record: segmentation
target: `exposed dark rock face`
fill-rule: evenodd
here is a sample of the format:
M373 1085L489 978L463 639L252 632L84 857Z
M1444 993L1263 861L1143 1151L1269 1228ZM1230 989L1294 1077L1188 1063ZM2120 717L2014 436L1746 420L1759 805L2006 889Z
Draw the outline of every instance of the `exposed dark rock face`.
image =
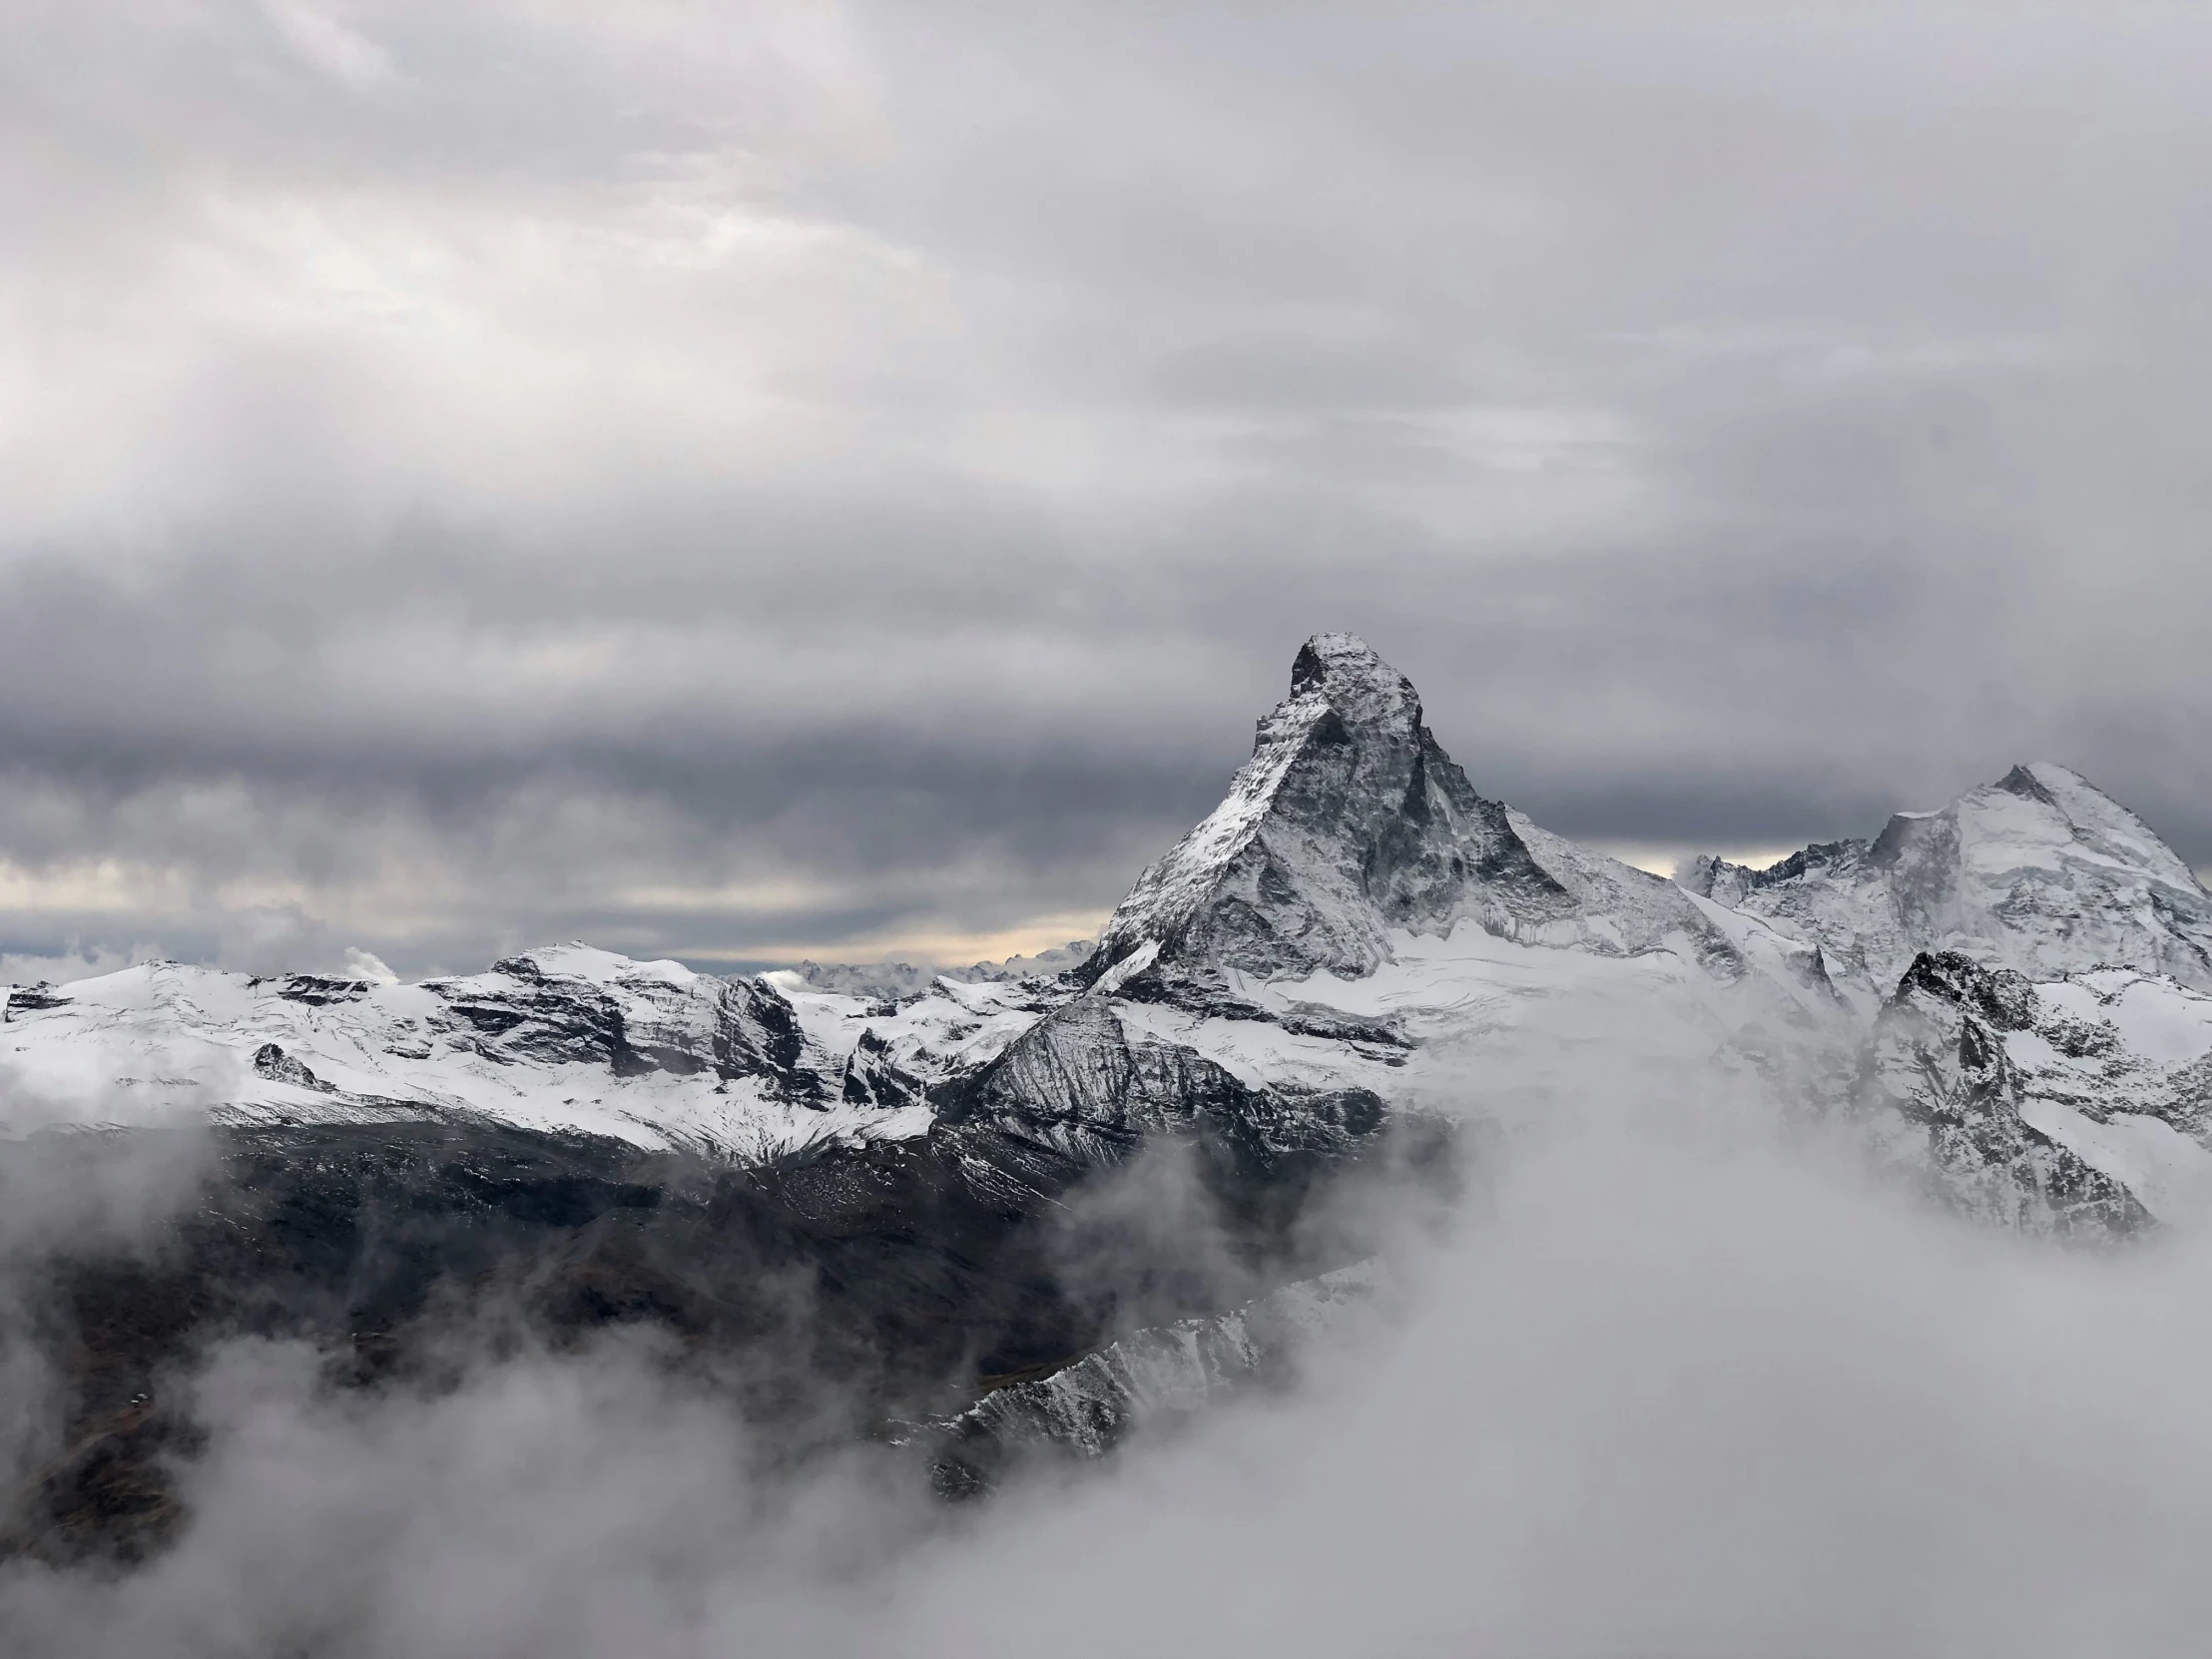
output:
M310 1068L300 1061L286 1054L280 1045L269 1042L257 1050L253 1058L254 1071L261 1077L308 1089L324 1089Z
M618 1077L662 1070L683 1074L712 1071L723 1077L762 1076L773 1078L790 1097L821 1099L826 1090L791 1005L773 986L757 979L720 980L704 1004L669 1009L670 1018L639 1024L625 1014L622 1001L606 987L575 976L549 975L528 955L497 961L489 973L469 980L424 982L442 1000L443 1010L431 1023L435 1032L468 1031L475 1051L494 1061L522 1060L603 1066Z
M954 1123L984 1120L1086 1166L1124 1160L1150 1137L1198 1130L1232 1147L1256 1175L1270 1173L1282 1160L1309 1153L1343 1154L1379 1127L1384 1114L1381 1099L1368 1090L1318 1091L1291 1102L1245 1084L1221 1066L1185 1047L1130 1033L1111 1001L1081 997L1033 1028L978 1077L947 1115Z
M0 987L0 1019L11 1019L20 1013L45 1010L68 1006L71 999L60 991L48 980L36 984Z
M288 1000L315 1006L357 1002L369 992L371 982L350 978L341 978L295 973L283 977L277 994Z
M1910 1126L1908 1144L1932 1189L1944 1203L1979 1220L2035 1232L2099 1235L2125 1234L2151 1225L2151 1217L2128 1190L2022 1119L2023 1077L2006 1052L2005 1034L2032 1028L2036 1014L2035 994L2027 979L2012 970L1989 969L1958 953L1924 953L1916 959L1877 1021L1869 1055L1863 1104L1869 1110L1889 1112Z

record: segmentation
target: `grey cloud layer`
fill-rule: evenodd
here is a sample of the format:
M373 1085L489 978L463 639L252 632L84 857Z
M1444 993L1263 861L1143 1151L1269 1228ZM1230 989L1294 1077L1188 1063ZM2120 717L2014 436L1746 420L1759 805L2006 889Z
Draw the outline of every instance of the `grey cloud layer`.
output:
M459 967L548 934L717 961L1005 935L1094 912L1216 796L1307 631L1359 628L1423 687L1437 731L1479 784L1572 834L1657 845L1759 846L1856 831L2035 756L2073 764L2210 860L2201 533L2207 365L2205 116L2192 92L2212 31L2168 8L2031 7L1997 30L1977 8L1430 8L680 6L197 4L19 10L5 26L0 441L0 955L150 948L237 958L364 945L404 968Z

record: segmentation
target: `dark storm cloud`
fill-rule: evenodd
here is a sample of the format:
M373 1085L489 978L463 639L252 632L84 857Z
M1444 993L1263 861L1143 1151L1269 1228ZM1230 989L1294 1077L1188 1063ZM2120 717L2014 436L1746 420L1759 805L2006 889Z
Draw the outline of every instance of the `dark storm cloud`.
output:
M2065 761L2137 807L2191 858L2212 859L2201 537L2212 492L2191 439L2212 415L2200 78L2212 31L2172 8L1971 8L947 7L176 4L19 9L2 69L0 351L0 954L381 952L401 968L458 967L553 934L708 961L886 948L942 955L1068 936L1217 796L1306 632L1357 628L1421 685L1435 730L1478 784L1571 834L1655 849L1770 846L1870 829L2032 757Z

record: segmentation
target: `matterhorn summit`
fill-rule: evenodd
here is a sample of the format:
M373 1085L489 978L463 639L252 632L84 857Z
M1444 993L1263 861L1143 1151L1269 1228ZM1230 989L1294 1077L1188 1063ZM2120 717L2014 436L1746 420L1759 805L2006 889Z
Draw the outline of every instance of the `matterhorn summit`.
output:
M1617 954L1683 946L1724 978L1744 971L1740 953L1722 928L1664 879L1573 845L1477 792L1431 734L1413 685L1355 635L1331 633L1310 638L1294 659L1290 695L1260 722L1254 753L1219 808L1140 877L1102 932L1093 970L1118 986L1145 971L1189 981L1230 969L1255 976L1367 975L1393 958L1392 933L1444 937L1463 921L1504 940Z

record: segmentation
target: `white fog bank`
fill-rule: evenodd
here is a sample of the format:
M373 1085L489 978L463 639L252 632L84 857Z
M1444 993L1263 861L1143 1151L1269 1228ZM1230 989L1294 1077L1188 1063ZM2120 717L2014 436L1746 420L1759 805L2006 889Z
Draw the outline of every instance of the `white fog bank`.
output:
M255 1345L219 1355L201 1385L211 1442L185 1482L197 1520L176 1550L121 1580L17 1566L0 1578L0 1646L23 1655L576 1656L832 1655L1637 1655L2199 1654L2212 1605L2212 1429L2200 1402L2212 1353L2207 1251L2183 1235L2093 1254L1975 1230L1865 1184L1836 1149L1758 1131L1712 1097L1666 1102L1593 1077L1609 1106L1552 1135L1522 1132L1450 1237L1412 1253L1405 1307L1313 1358L1295 1394L1255 1398L1097 1464L946 1509L884 1453L858 1453L796 1484L760 1477L744 1437L709 1392L671 1383L638 1348L486 1367L442 1397L328 1393L303 1352Z

